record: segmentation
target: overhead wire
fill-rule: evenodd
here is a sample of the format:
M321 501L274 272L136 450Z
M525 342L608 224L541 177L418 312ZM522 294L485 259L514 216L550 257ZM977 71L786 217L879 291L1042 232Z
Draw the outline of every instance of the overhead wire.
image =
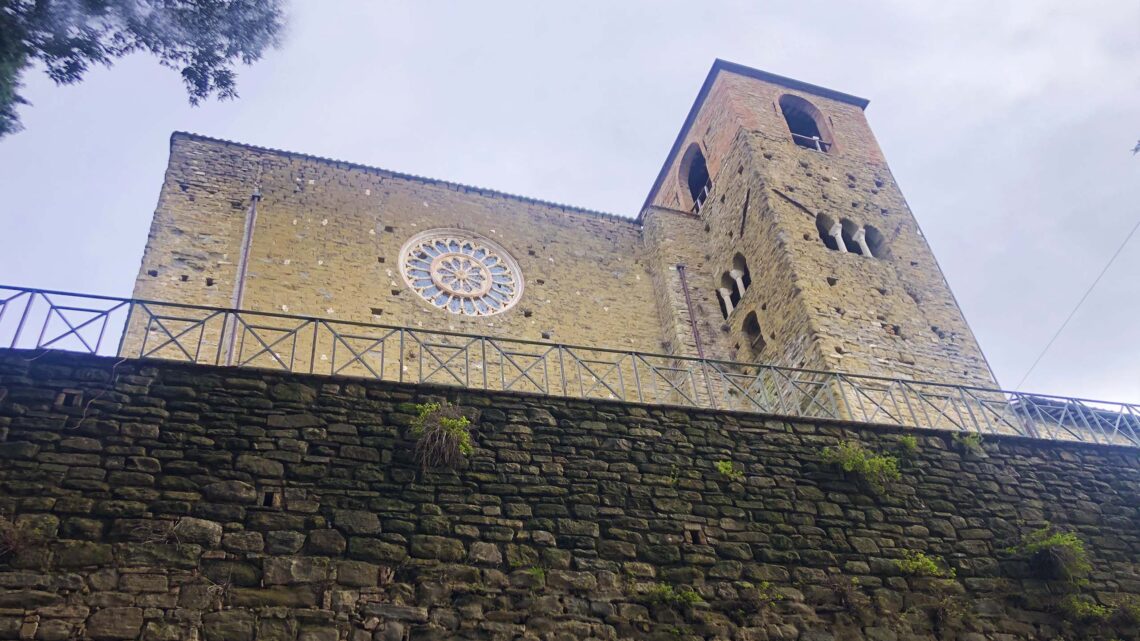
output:
M1131 239L1140 227L1140 218L1136 223L1095 279L1089 286L1063 322L1036 358L1017 384L1014 389L1019 389L1029 377L1081 307Z

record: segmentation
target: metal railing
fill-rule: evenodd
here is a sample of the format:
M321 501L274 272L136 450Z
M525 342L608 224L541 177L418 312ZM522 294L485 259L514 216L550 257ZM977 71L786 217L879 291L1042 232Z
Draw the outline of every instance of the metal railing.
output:
M694 204L690 211L694 214L699 214L711 193L713 186L713 184L710 177L706 182L694 199Z
M319 318L0 286L0 348L65 350L94 354L156 359L451 386L775 414L810 419L826 419L1140 446L1140 405L1089 400L911 380L530 341Z
M802 147L822 152L829 152L831 147L831 143L824 140L817 135L811 136L806 136L801 134L791 133L792 137L795 144Z

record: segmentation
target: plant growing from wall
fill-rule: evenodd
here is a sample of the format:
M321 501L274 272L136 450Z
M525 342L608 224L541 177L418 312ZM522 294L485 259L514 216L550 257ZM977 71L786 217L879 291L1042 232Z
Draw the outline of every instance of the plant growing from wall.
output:
M1007 549L1006 551L1027 559L1032 569L1040 578L1063 581L1076 586L1083 585L1092 567L1083 541L1074 533L1055 530L1051 524L1023 536L1019 545Z
M18 523L14 520L0 515L0 563L10 563L19 558L24 564L38 556L41 565L46 563L47 557L41 554L46 551L46 547L54 535L48 532L42 525L37 523L35 517Z
M678 589L667 583L658 583L649 587L642 595L642 600L650 604L656 604L676 608L690 607L704 602L700 595L693 588L685 587Z
M475 452L469 428L471 422L458 407L445 400L441 403L434 402L421 404L416 406L418 413L410 422L412 436L417 438L415 449L416 458L424 470L435 468L445 468L456 469L464 458Z
M744 479L744 475L734 462L727 460L720 460L715 463L715 466L720 475L726 479L732 481L741 481Z
M10 556L16 556L30 544L28 535L25 529L18 526L12 521L5 517L0 516L0 561Z
M907 457L912 456L918 452L918 442L917 437L910 435L904 435L899 437L899 447L902 454Z
M1075 594L1069 594L1059 602L1058 608L1063 616L1070 621L1081 623L1092 623L1106 621L1112 612L1109 607L1098 604L1090 596Z
M1110 618L1113 624L1122 629L1129 629L1135 631L1140 631L1140 598L1136 597L1126 597L1125 599L1117 603L1113 608Z
M955 432L952 437L954 444L964 453L975 456L984 456L985 452L983 445L983 437L980 433L974 432Z
M858 580L854 577L847 577L840 574L829 574L822 580L822 585L833 593L836 601L846 612L853 615L866 608L870 602L867 596L862 593Z
M929 556L920 551L906 550L904 559L895 561L897 567L904 574L912 576L929 577L948 579L956 578L956 570L948 567L944 560Z
M852 441L845 441L834 447L826 447L823 451L823 459L830 464L840 467L846 472L856 474L865 481L873 491L880 494L884 493L888 484L900 478L897 458L886 454L879 454L867 449L860 444Z

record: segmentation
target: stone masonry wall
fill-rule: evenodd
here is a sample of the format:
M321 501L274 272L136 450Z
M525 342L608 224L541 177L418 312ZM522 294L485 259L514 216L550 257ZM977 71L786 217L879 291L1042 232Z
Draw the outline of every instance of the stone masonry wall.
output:
M379 383L368 381L64 354L0 351L0 639L73 639L362 641L647 639L664 640L876 641L1136 638L1135 626L1077 623L1056 613L1058 601L1074 588L1038 578L1008 547L1046 522L1075 533L1088 545L1093 569L1081 592L1103 605L1140 595L1140 458L1136 449L991 437L973 454L942 432L918 429L915 452L902 456L904 431L850 424L797 422L774 417ZM474 452L458 471L423 472L414 465L408 427L417 403L444 397L457 401L473 419ZM902 455L901 478L880 495L821 458L821 449L852 439L873 450ZM957 570L952 581L905 575L896 562L919 550ZM737 466L739 479L716 471L721 460ZM701 601L668 598L695 591Z

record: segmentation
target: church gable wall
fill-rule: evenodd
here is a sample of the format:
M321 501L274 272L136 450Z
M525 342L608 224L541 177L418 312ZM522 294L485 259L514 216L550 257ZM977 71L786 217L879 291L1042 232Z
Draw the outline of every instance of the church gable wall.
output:
M255 184L261 186L244 290L243 309L565 343L659 352L661 332L652 284L645 263L638 224L627 220L435 181L421 180L348 164L185 136L175 135L170 168L135 292L136 296L226 307L233 291L243 223ZM521 299L511 310L487 317L462 316L433 308L406 285L399 271L399 251L414 234L435 228L455 228L471 231L504 247L520 265L525 288ZM187 265L177 259L179 250L203 256L202 265ZM204 278L216 273L214 285L206 288Z

